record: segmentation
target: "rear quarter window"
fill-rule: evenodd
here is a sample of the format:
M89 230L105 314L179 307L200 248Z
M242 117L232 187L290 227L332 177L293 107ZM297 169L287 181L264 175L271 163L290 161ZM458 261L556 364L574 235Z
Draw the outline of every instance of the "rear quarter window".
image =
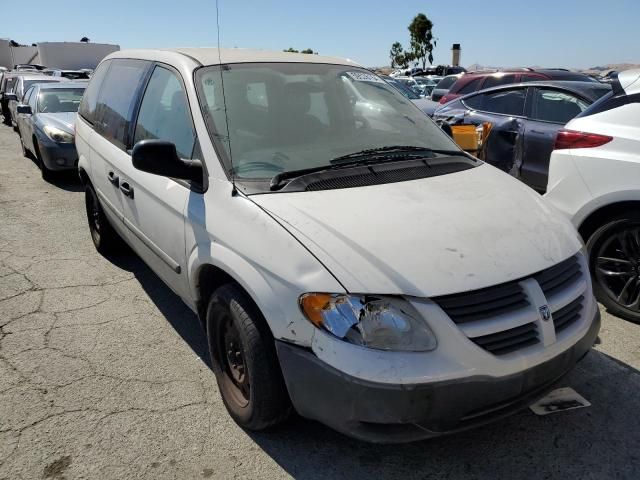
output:
M455 85L450 91L451 93L455 93L463 95L469 93L475 92L479 88L480 84L483 79L480 77L472 79L460 87L456 89Z
M438 89L448 89L456 82L458 78L456 77L446 77L440 81L436 86L435 88Z
M149 62L141 60L118 59L113 61L101 85L95 112L95 131L121 149L126 149L135 103L149 67Z
M85 91L78 113L87 121L92 124L94 123L96 105L101 84L108 70L111 61L107 61L102 63L98 66Z

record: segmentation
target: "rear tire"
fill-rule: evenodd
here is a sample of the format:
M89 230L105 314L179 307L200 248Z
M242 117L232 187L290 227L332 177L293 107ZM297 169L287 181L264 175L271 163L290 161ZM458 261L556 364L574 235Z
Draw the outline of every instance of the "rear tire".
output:
M241 288L233 284L228 284L217 289L210 298L206 314L207 335L213 368L223 401L230 415L240 427L250 430L262 430L275 425L285 420L291 412L291 405L277 357L274 340L266 322L256 306Z
M589 265L593 280L594 292L598 300L613 314L636 323L640 323L640 214L633 212L628 212L615 217L599 228L590 236L587 242L587 248L589 255Z
M104 213L94 189L91 184L87 184L85 188L85 200L87 217L92 240L96 249L100 254L105 255L108 253L114 253L122 247L122 240L113 228Z

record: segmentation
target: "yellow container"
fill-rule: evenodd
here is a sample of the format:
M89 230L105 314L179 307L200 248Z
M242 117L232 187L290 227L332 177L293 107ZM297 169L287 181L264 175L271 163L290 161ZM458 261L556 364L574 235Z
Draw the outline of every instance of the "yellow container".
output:
M453 125L451 127L454 141L464 150L473 152L478 150L482 144L482 129L478 129L476 125Z

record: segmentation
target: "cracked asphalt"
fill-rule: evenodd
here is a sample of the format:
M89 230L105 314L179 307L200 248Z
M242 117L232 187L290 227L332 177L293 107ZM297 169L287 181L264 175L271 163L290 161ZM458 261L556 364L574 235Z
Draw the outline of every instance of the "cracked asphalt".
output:
M408 445L380 446L356 442L313 422L295 418L270 433L246 433L230 420L218 395L214 377L207 364L207 347L195 317L134 254L106 259L95 252L86 225L83 194L73 175L60 176L52 184L44 183L34 163L21 156L18 137L9 127L0 126L0 479L81 478L237 478L458 478L463 479L542 478L637 478L640 465L640 327L604 313L599 344L559 386L571 386L593 403L591 407L538 418L528 410L492 425L460 434Z

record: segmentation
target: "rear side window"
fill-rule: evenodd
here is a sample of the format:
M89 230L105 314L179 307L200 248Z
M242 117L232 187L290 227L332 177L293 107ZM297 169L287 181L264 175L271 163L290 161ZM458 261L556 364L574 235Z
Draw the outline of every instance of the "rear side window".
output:
M175 144L177 152L181 158L192 158L195 136L193 124L186 93L179 78L171 71L162 67L156 67L150 79L142 101L135 130L134 143L147 139L159 139L169 141Z
M514 89L510 90L502 90L498 92L477 95L462 101L470 108L498 114L519 116L523 115L524 111L526 93L526 89Z
M136 100L140 87L145 77L149 63L141 60L118 59L113 61L102 83L95 112L95 131L120 148L124 150L127 144L127 137Z
M515 75L505 74L507 75L495 75L497 76L492 75L486 78L482 86L483 89L488 88L514 83L515 79Z
M578 115L588 107L587 102L575 96L565 92L548 89L537 89L534 96L532 118L539 120L564 124Z
M107 61L100 64L96 70L83 96L78 112L85 120L92 124L94 123L96 106L101 84L108 70L111 61Z
M435 88L438 89L449 89L458 79L458 77L452 76L450 77L446 77L441 80L436 86Z
M539 74L524 73L526 74L521 74L521 77L520 82L542 81L547 79L548 78L544 76Z
M465 84L459 89L457 91L453 91L456 89L452 89L452 93L455 93L463 95L469 93L471 93L477 90L482 80L482 78L474 78Z

